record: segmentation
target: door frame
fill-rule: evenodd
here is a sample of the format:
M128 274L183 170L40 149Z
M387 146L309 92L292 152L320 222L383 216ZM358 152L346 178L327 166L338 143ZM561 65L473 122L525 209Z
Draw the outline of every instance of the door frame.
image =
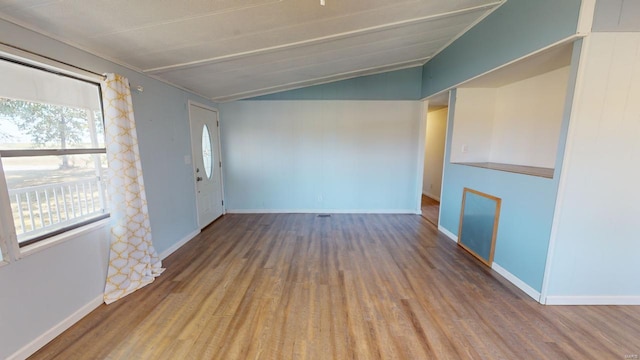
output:
M197 184L195 180L196 166L194 159L196 155L192 152L194 148L192 143L194 130L192 124L191 105L196 106L216 113L217 119L217 144L220 164L218 168L220 172L220 181L222 204L222 215L226 215L226 205L224 202L224 178L222 162L222 154L220 137L220 113L218 109L192 100L188 100L187 106L189 125L189 143L191 150L191 160L192 170L193 188L195 199L196 222L200 230L202 229L200 224L198 200Z
M452 98L454 95L454 89L450 89L441 91L426 98L422 99L422 106L421 117L419 125L418 154L418 164L417 185L417 214L422 215L421 204L423 194L424 166L426 138L427 118L430 105L430 100L445 93L447 98L447 115L445 133L445 139L443 159L443 167L441 175L440 205L438 215L438 222L437 227L440 228L440 221L442 214L442 196L445 184L444 181L445 171L447 160L447 149L449 145L449 132L453 130L450 127L450 117L454 104L452 104Z

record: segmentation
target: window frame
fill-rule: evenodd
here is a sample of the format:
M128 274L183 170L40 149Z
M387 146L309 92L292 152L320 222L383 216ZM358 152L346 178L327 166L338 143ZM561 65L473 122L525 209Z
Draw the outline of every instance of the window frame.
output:
M55 230L46 233L20 243L18 241L5 174L1 158L36 156L53 156L85 154L106 154L106 142L104 148L62 149L36 149L14 150L0 150L0 212L0 222L1 226L0 237L0 252L2 256L0 267L7 265L23 257L76 237L80 235L106 226L109 222L110 213L106 199L104 213L95 217ZM90 71L24 50L0 43L0 61L5 61L30 68L36 71L43 71L70 78L97 86L100 108L104 116L104 111L101 83L104 77ZM102 115L103 129L104 127L104 117Z

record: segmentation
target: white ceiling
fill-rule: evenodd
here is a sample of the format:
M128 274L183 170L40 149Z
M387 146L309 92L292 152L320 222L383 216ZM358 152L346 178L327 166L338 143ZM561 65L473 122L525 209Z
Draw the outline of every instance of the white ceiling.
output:
M380 72L421 65L493 9L501 4L502 0L326 0L326 6L321 6L319 0L99 0L0 0L0 17L170 82L216 101L227 101Z

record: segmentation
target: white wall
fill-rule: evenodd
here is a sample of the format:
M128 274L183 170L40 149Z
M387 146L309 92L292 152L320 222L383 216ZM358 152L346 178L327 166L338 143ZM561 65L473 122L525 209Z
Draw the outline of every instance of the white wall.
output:
M497 93L496 89L490 88L458 88L456 92L455 119L453 127L453 134L451 150L451 162L486 162L490 160L493 127L493 123L495 116L495 105ZM463 152L463 146L466 147L466 152Z
M427 115L425 149L424 166L423 183L422 190L424 194L434 199L439 200L441 191L445 144L446 138L446 133L448 109L444 108L439 110L429 111Z
M489 161L499 163L524 165L551 168L555 167L557 149L567 90L567 85L569 74L569 66L501 87L497 89L497 96L495 118L493 124L492 143Z
M569 66L496 88L458 88L457 93L451 162L489 162L554 168L566 96ZM466 144L467 152L462 151Z
M313 101L242 101L221 104L221 139L224 164L225 202L227 211L263 211L416 212L416 193L418 177L419 129L422 104L417 101Z
M594 33L585 40L578 81L578 88L570 124L554 221L547 279L547 303L577 303L640 304L640 236L638 232L640 209L640 166L640 65L640 33Z

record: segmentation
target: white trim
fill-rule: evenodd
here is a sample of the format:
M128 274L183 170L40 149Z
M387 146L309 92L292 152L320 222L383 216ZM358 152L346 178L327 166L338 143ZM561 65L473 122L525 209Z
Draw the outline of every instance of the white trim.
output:
M640 305L640 296L547 296L545 304L548 305Z
M160 259L163 260L176 251L191 240L196 236L202 232L198 229L187 235L170 247L164 251L159 255Z
M191 157L191 164L193 184L193 188L195 200L194 205L195 205L196 223L197 227L200 228L199 212L198 195L196 179L196 169L194 148L192 143L194 136L194 130L192 120L192 116L191 111L192 101L188 99L187 104L187 112L189 124L189 141ZM194 105L195 106L201 106L199 105Z
M520 61L544 52L557 46L564 45L586 36L585 34L575 34L567 37L556 42L520 57L484 72L443 89L435 93L431 94L421 99L427 99L441 94L447 91L460 87L469 82L493 72L503 68L511 65Z
M13 217L10 205L10 198L8 192L8 188L2 163L2 157L0 153L0 224L4 224L0 228L0 252L2 252L3 262L2 260L3 266L18 259L19 255L19 250Z
M579 12L579 16L577 26L577 34L587 35L591 33L595 12L596 0L581 0L581 6Z
M404 214L421 215L421 212L416 212L416 210L410 209L373 209L369 210L357 209L227 209L227 213L232 214L276 214L280 213L285 214L356 214Z
M493 270L510 282L536 301L540 302L541 296L540 298L540 293L511 273L496 263L494 262L491 267Z
M451 150L447 151L448 147L450 146L449 141L449 132L453 130L449 127L453 122L449 120L452 119L455 109L452 109L452 99L454 92L450 90L448 93L447 106L447 114L445 134L445 140L443 158L443 163L441 177L440 190L440 194L439 199L441 199L445 184L445 171L448 159L447 160L447 155L449 152L449 159L450 157ZM439 209L438 220L439 224L442 217L442 211L443 207L441 202Z
M68 317L60 322L32 341L8 357L7 360L15 360L26 359L63 332L104 303L103 294L101 294L83 306Z
M448 237L451 240L456 243L458 242L458 238L456 235L449 231L447 229L440 225L438 225L438 230Z
M222 148L222 134L221 136L222 126L221 114L219 110L217 113L217 122L218 128L217 126L218 144L218 153L220 164L219 168L220 174L221 199L222 201L222 215L226 214L225 196L224 185L224 165L225 163L223 159Z
M562 164L560 171L560 176L557 189L551 229L541 292L541 298L544 299L548 297L548 293L551 275L553 271L553 264L558 235L558 228L562 211L564 204L564 196L565 192L568 187L566 173L562 169L571 162L571 157L575 135L575 126L577 113L575 109L579 108L582 101L582 91L587 61L586 56L590 41L590 37L585 37L582 42L579 57L573 96L573 100L571 106L571 112L568 125Z
M535 300L539 302L541 298L540 293L509 272L498 264L494 262L491 267L494 271L500 275L520 289ZM440 225L438 225L438 230L448 237L451 240L457 243L458 237Z
M425 160L426 138L426 131L428 111L429 104L429 100L423 100L421 105L420 118L418 124L419 131L418 132L418 146L417 150L418 154L416 161L417 170L416 175L417 208L421 214L422 200L422 194L424 194L423 186L424 178L424 164Z

